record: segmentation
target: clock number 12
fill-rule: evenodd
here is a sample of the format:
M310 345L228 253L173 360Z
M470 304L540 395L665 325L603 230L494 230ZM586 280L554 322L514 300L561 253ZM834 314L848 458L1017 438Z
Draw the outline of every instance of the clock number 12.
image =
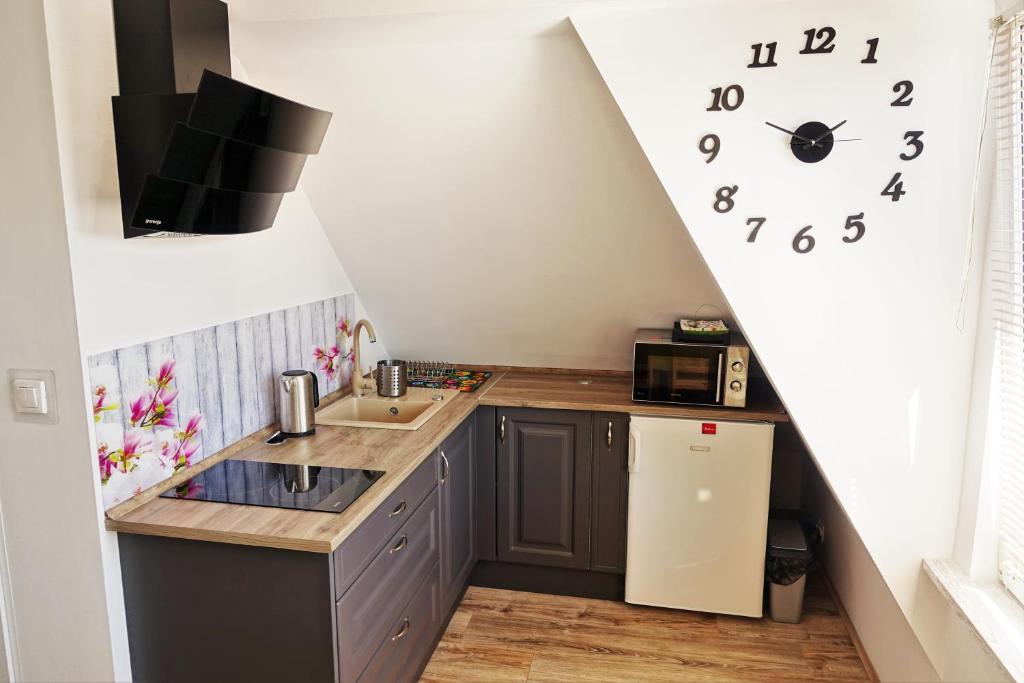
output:
M802 54L827 54L833 52L835 48L834 42L836 35L836 31L834 27L827 26L819 29L812 28L805 31L806 41L805 47L798 53ZM813 45L816 39L822 41L817 45Z

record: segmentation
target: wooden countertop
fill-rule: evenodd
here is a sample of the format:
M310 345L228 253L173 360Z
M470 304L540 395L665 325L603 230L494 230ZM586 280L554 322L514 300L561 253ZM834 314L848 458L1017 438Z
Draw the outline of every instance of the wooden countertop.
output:
M263 442L275 430L267 428L221 451L139 495L107 511L107 529L120 532L328 553L338 547L441 443L479 405L584 410L662 416L785 422L788 418L778 404L745 409L664 406L632 402L629 375L610 373L514 371L498 371L475 393L458 394L446 408L417 431L320 426L313 436L290 440L273 447ZM226 458L282 463L382 470L387 473L342 514L162 498L158 495Z
M681 406L641 403L632 401L632 383L629 374L589 373L582 371L572 374L516 371L506 373L477 399L480 405L565 409L601 412L621 412L636 415L747 421L786 422L788 418L781 405L776 402L759 401L752 407L741 409L704 406ZM581 380L590 384L580 384Z

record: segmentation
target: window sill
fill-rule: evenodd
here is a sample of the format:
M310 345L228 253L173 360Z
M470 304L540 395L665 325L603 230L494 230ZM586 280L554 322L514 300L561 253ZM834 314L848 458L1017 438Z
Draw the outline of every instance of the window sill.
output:
M924 570L944 596L973 630L985 646L1014 680L1024 681L1024 607L999 584L982 584L974 582L951 560L924 560Z

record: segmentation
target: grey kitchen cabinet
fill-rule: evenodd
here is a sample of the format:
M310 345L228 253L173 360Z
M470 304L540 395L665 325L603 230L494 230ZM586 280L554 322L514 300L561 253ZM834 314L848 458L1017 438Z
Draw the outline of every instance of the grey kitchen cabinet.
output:
M614 573L625 573L628 473L628 443L629 415L621 413L594 413L593 418L592 444L593 460L592 499L591 570Z
M459 598L478 557L476 532L477 468L475 453L477 426L472 414L442 443L438 451L441 543L440 548L440 572L442 591L442 604L446 613Z
M440 549L442 511L438 477L439 448L414 471L331 554L129 534L118 534L133 676L140 681L321 681L325 683L355 683L359 681L414 682L425 665L451 614L442 600ZM446 458L468 459L462 440L474 438L461 426L445 450ZM449 541L460 548L450 556L456 557L472 544L449 535ZM449 586L456 595L462 590L453 574ZM473 539L472 522L461 533ZM472 471L459 477L474 479Z
M497 557L498 561L575 569L588 569L590 564L592 415L588 412L518 408L499 408L496 412L496 425L498 433L497 470Z

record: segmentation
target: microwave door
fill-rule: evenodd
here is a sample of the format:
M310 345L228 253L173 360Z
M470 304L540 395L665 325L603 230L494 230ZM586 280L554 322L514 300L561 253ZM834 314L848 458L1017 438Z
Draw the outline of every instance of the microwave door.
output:
M637 348L637 379L638 399L656 402L718 405L722 402L723 373L725 369L725 350L713 346L661 344L639 344Z

